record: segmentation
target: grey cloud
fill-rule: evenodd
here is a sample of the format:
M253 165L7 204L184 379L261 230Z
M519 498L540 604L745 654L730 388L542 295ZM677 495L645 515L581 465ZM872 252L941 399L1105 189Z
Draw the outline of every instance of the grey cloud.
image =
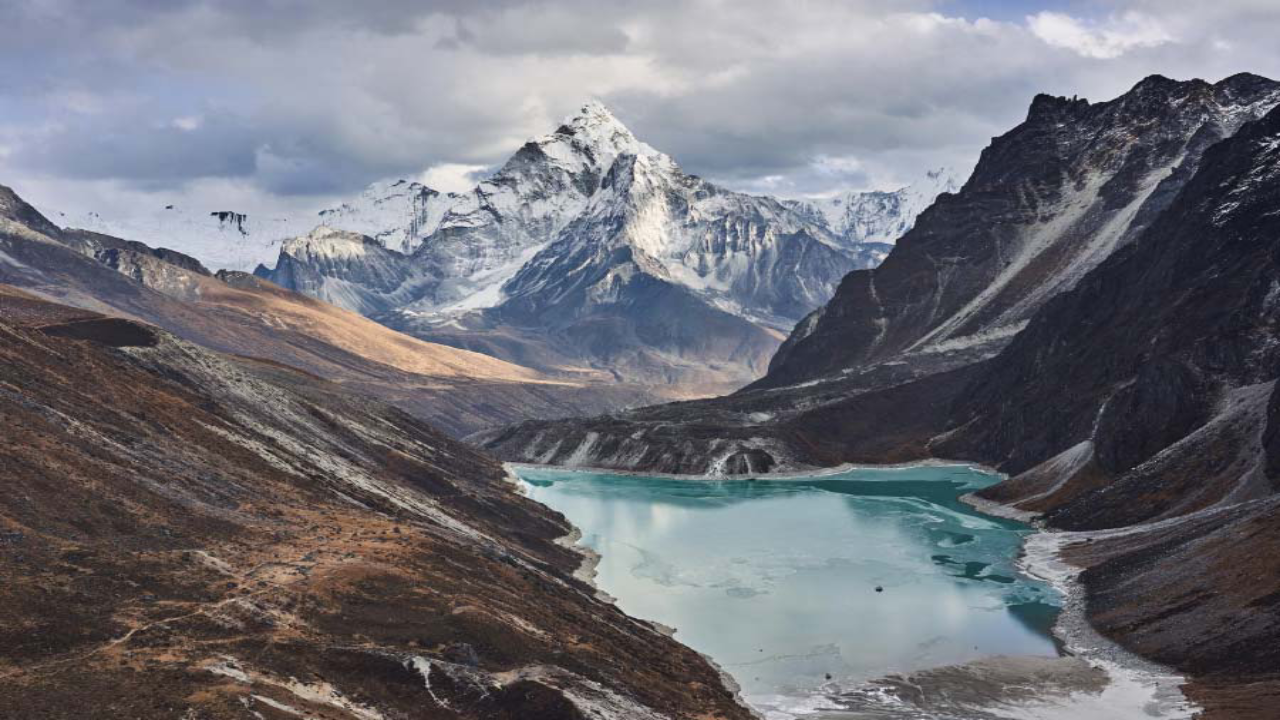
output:
M18 147L10 159L16 166L42 170L71 178L92 179L127 178L142 185L157 186L180 183L195 177L250 177L255 171L256 130L232 116L214 115L203 119L199 127L187 131L170 123L160 124L151 119L136 117L112 118L109 123L95 122L96 118L80 119L68 126L48 131Z
M412 175L440 163L494 166L529 136L545 132L587 97L603 98L645 140L671 154L689 170L742 188L799 194L901 180L934 165L971 163L985 142L1020 121L1033 94L1043 91L1105 100L1150 73L1214 79L1242 70L1280 76L1280 12L1263 0L1221 0L1210 5L1183 0L1118 0L1106 3L1051 3L1056 12L1090 11L1095 25L1131 10L1155 19L1174 41L1098 60L1042 41L1014 13L997 23L965 18L966 0L849 0L796 4L759 0L721 2L544 0L347 2L343 0L45 0L20 3L0 0L11 21L0 27L0 141L13 149L2 167L36 178L99 181L148 188L222 177L279 196L343 194L379 177ZM206 118L196 131L174 129L170 121L191 114ZM821 166L820 157L841 159L840 172Z

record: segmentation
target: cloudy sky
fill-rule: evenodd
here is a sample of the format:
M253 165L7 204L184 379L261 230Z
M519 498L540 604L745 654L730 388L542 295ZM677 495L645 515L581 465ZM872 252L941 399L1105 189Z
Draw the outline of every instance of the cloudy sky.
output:
M970 167L987 141L1018 122L1037 91L1107 100L1151 73L1216 80L1242 70L1280 78L1280 6L1273 0L808 0L368 0L0 0L0 179L46 210L138 214L172 203L253 213L313 211L382 177L420 177L441 189L461 189L530 138L546 132L589 97L602 100L643 139L672 155L688 170L738 189L791 196L821 194L844 188L891 188L936 165Z

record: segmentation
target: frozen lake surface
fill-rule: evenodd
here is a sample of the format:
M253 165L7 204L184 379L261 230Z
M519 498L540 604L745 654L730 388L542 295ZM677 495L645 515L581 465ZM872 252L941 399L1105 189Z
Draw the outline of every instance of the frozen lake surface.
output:
M800 479L714 482L516 467L529 496L565 514L583 532L583 543L601 554L597 582L627 613L675 628L679 640L711 657L738 681L747 700L772 717L788 717L826 706L825 697L892 673L907 673L999 655L1058 656L1050 630L1062 600L1051 586L1018 573L1015 564L1027 525L980 514L957 499L995 481L994 477L965 466L854 470L842 474Z

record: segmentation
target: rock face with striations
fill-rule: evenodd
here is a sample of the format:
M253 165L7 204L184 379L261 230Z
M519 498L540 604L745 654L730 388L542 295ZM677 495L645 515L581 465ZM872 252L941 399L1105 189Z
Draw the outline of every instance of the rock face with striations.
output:
M1277 488L1275 432L1270 399L1280 367L1280 256L1275 240L1280 234L1280 110L1274 111L1206 152L1199 171L1144 233L1080 282L1076 289L1051 301L995 360L983 367L956 400L953 432L935 446L940 455L980 458L1025 479L1021 492L1003 491L1010 498L1029 492L1031 478L1050 475L1055 481L1027 506L1049 510L1056 525L1085 528L1112 527L1189 513L1227 500L1242 501L1270 496Z
M1205 152L1200 169L1145 232L1083 279L1074 290L1050 301L1000 355L979 369L955 398L949 432L931 447L940 456L982 459L1014 476L983 495L1043 517L1053 526L1081 530L1124 528L1119 534L1068 549L1068 558L1083 567L1088 614L1097 628L1132 649L1195 676L1187 693L1206 709L1205 718L1251 718L1269 715L1280 692L1280 614L1280 410L1280 244L1280 108Z
M408 264L404 255L367 236L321 226L307 234L284 242L275 269L269 273L257 273L280 286L365 315L370 315L393 308L398 300L412 299L415 289L423 284L424 277Z
M1179 82L1153 75L1116 100L1094 104L1082 100L1037 96L1024 123L991 143L959 194L942 196L926 211L880 267L846 276L832 301L804 320L774 357L761 387L775 387L807 381L885 361L955 351L992 354L1009 341L1047 300L1068 289L1146 227L1193 174L1205 149L1280 102L1280 84L1256 76L1238 75L1212 85L1198 80Z

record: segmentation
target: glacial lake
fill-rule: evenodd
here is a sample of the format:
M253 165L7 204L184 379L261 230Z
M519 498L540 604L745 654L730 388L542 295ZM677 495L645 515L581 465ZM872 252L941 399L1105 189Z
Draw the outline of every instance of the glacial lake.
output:
M596 583L629 614L675 628L678 640L712 658L740 684L745 699L770 717L793 717L823 706L821 697L893 673L904 673L998 655L1057 656L1050 630L1062 600L1051 586L1019 574L1015 563L1029 526L977 513L958 497L995 482L995 477L964 466L852 470L841 474L797 479L704 481L515 467L528 496L563 513L583 532L582 542L601 555Z

